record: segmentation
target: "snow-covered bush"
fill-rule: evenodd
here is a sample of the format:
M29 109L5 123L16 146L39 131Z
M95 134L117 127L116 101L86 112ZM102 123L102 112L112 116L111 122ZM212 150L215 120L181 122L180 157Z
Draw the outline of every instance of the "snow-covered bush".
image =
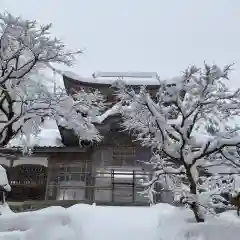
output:
M117 94L122 103L123 125L125 129L135 135L137 140L141 141L143 146L151 147L153 154L153 158L149 161L153 166L153 174L152 179L145 184L151 199L154 192L154 187L157 182L167 185L174 193L175 199L190 206L195 215L196 221L200 222L204 221L204 210L225 205L222 203L226 200L222 197L222 193L228 192L230 193L236 190L236 182L233 176L239 172L239 161L238 148L240 143L239 128L231 125L232 119L240 114L240 89L233 91L227 88L224 82L228 77L231 65L221 69L217 65L210 66L204 63L204 68L200 69L194 66L187 69L181 77L175 78L171 81L159 81L159 88L157 94L150 93L146 87L142 86L139 92L129 88L122 80L117 81L113 86L118 88ZM219 173L226 171L233 175L221 176ZM214 166L220 166L220 168L214 172L209 170Z
M11 190L11 186L9 184L8 178L7 176L6 169L0 165L0 196L1 200L0 204L3 205L5 205L5 198L6 198L5 194L6 192L10 192ZM0 212L1 214L1 209Z
M15 17L9 13L0 14L0 117L0 146L3 147L7 145L11 139L20 134L25 135L26 139L26 145L31 134L37 134L42 123L45 118L49 117L56 120L58 124L74 130L80 139L89 140L99 140L100 136L92 122L95 117L104 106L103 101L103 97L97 92L89 94L83 91L81 91L72 98L66 94L65 90L54 89L54 91L44 84L44 74L41 74L49 68L52 69L52 64L63 64L70 66L74 63L75 55L80 53L80 51L73 52L67 50L65 44L57 38L52 38L50 32L52 24L40 25L35 21L24 20L19 17Z

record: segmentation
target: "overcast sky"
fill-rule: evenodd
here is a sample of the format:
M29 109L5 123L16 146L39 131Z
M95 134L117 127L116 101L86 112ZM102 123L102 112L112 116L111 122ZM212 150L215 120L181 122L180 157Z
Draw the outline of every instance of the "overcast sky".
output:
M234 62L236 63L231 86L240 85L240 0L67 0L0 0L0 11L6 10L15 15L20 15L25 18L38 20L43 23L53 23L53 34L63 39L66 44L72 49L85 48L85 54L79 58L76 65L72 70L80 75L89 76L95 71L156 71L163 78L177 75L191 64L202 65L204 59L210 63L216 63L221 66Z

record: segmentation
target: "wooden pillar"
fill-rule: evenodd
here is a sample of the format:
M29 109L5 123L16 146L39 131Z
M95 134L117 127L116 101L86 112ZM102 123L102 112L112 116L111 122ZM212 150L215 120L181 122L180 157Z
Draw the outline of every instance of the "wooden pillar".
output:
M49 184L51 183L50 179L51 181L51 164L52 166L51 161L51 155L47 157L48 161L48 165L46 170L47 178L45 185L46 184L45 190L45 194L44 199L47 200L48 200L49 196L49 192L50 188L49 190Z
M94 149L92 146L89 150L89 156L85 163L86 168L86 177L85 194L85 200L89 201L93 203L95 199L94 196L94 187L93 187L95 184L95 175L93 171L94 155Z
M112 200L110 201L115 202L115 174L114 169L111 169L111 178L112 192Z
M135 203L136 199L135 183L135 172L133 169L132 176L133 176L132 181L132 202Z

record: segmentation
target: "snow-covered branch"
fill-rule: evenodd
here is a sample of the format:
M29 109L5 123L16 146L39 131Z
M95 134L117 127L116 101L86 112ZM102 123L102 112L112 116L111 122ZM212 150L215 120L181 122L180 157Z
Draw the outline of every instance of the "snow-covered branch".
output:
M30 73L33 68L38 67L44 67L45 64L54 63L62 63L68 65L72 65L76 54L80 53L80 51L73 52L67 50L64 44L59 39L50 37L51 24L44 25L40 25L35 21L24 20L19 17L15 17L9 13L0 14L0 86L11 79L17 82L27 74Z
M57 121L58 124L75 131L80 140L98 141L102 138L93 123L96 118L104 108L104 101L103 97L99 92L87 93L82 90L73 96L67 96L65 89L52 89L44 83L48 73L46 69L52 69L51 64L64 64L70 67L74 62L75 56L82 51L71 51L67 50L65 44L57 38L53 38L50 33L51 28L51 24L44 25L40 25L35 21L24 20L19 17L15 17L8 13L0 14L0 146L4 147L17 135L21 134L26 136L28 140L30 135L37 134L45 118L51 118Z
M184 167L188 181L189 191L191 195L198 195L198 190L199 168L206 162L216 163L217 159L213 160L212 156L217 154L222 156L222 164L229 164L232 160L231 167L238 167L238 159L240 155L229 158L225 152L233 152L240 143L239 129L231 127L228 123L239 113L240 107L240 90L231 91L223 82L228 78L228 74L231 69L231 64L222 69L215 65L210 66L205 63L203 70L194 66L187 69L181 77L177 78L173 83L165 81L160 82L157 93L151 92L143 85L138 92L127 87L123 81L117 81L114 85L117 89L117 94L123 105L122 110L124 121L123 125L126 130L132 132L141 143L145 146L151 147L154 153L158 153L162 162L175 164L175 170ZM192 206L196 218L199 222L200 219L197 203ZM155 180L159 180L159 175L156 170Z

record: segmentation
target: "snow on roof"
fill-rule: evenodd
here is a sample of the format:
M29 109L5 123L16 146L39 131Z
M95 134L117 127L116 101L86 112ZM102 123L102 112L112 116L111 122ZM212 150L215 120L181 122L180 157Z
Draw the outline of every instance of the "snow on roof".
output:
M112 85L119 77L123 77L124 82L129 85L137 85L135 86L141 85L154 86L158 86L160 83L157 73L115 73L117 72L111 73L104 73L102 74L106 77L85 77L79 76L79 75L69 71L64 71L63 74L64 75L68 78L70 78L76 81L87 83L103 84ZM166 81L170 83L174 83L180 80L180 78L176 77L178 78L167 79ZM95 76L94 73L93 76ZM142 76L140 75L143 74ZM95 75L98 76L100 75Z
M56 123L55 120L49 119L50 120L46 120L40 132L37 136L32 135L31 137L30 135L30 146L45 147L64 147L60 133ZM101 115L97 116L95 123L102 124L106 118L107 119L109 117L120 113L120 106L122 106L118 103L111 108L106 111ZM21 136L18 136L11 140L7 146L8 147L22 147L26 145L26 138Z
M48 119L50 120L46 120L40 132L37 136L33 136L33 134L30 138L30 144L31 146L46 147L63 147L62 140L57 126L55 121ZM25 146L26 138L18 136L16 138L12 139L9 143L7 147L16 147Z
M141 78L152 78L159 79L158 74L155 72L104 72L98 71L92 74L94 75L91 75L95 78L108 77L113 77L117 78L122 77Z
M50 120L46 120L40 132L37 136L32 135L31 137L30 135L30 146L45 147L64 147L60 133L56 123L55 120L54 120L48 119ZM107 119L109 117L120 113L120 104L118 103L99 116L97 116L95 123L102 124L106 118ZM7 146L8 147L21 147L26 146L26 138L23 136L18 136L11 140Z

